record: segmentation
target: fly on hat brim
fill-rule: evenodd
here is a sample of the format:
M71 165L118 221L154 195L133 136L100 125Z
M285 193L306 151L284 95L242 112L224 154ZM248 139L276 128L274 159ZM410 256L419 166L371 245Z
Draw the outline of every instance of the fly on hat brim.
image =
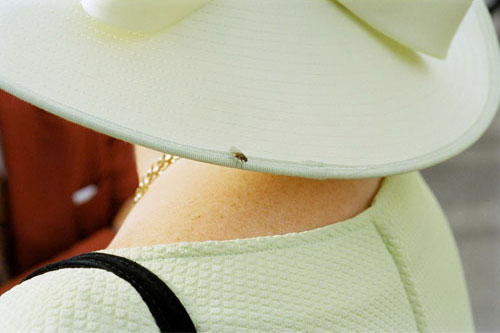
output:
M437 1L405 0L84 0L1 0L0 5L0 88L59 116L115 137L161 151L204 162L277 174L316 178L357 178L389 175L423 168L438 163L464 150L481 135L493 119L500 97L500 64L497 37L482 0L447 0ZM230 147L235 147L247 157L246 163L235 159Z

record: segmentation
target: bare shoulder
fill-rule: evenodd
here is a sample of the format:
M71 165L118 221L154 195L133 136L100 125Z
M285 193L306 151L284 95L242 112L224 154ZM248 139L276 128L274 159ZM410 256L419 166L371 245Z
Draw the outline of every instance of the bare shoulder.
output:
M358 180L316 180L301 178L280 176L228 168L185 160L180 160L163 174L150 189L147 194L132 210L109 248L141 246L170 243L215 240L224 240L281 234L304 231L320 227L353 217L369 207L379 187L381 179L377 178Z

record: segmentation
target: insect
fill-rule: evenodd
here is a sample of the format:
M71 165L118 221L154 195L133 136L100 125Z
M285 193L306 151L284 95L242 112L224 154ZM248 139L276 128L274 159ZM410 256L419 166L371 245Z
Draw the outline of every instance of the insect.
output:
M234 147L231 147L230 150L232 156L237 159L238 163L242 167L244 162L245 163L248 162L248 158L238 149Z

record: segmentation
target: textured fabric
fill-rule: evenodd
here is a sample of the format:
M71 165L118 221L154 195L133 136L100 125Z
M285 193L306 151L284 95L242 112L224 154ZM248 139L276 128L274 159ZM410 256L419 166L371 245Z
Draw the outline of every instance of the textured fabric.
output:
M466 287L455 243L439 205L418 173L386 178L371 207L354 218L310 231L276 236L224 241L172 244L101 251L132 259L155 273L168 284L186 308L198 330L215 332L256 331L415 331L474 330ZM42 275L15 287L0 298L0 332L44 330L55 331L83 330L95 332L106 332L111 330L152 331L156 329L153 319L137 293L113 274L91 269L68 269Z
M40 275L53 271L69 268L95 268L105 270L113 273L117 276L126 281L139 293L151 312L159 329L163 332L194 332L195 328L190 317L181 303L176 296L165 283L156 275L141 265L136 262L126 258L105 253L94 252L84 254L46 266L30 274L25 280L28 280Z
M75 244L70 248L61 252L56 256L25 271L17 276L12 278L0 286L0 296L18 284L29 274L35 270L51 263L57 262L77 255L106 248L108 246L115 235L115 232L110 228L106 227L95 232L90 236L82 240Z
M94 132L47 113L0 90L0 127L1 143L8 175L8 217L11 247L12 274L18 274L44 261L49 259L100 229L111 224L113 216L127 198L132 196L137 185L137 177L133 152L133 147L129 144ZM93 197L80 204L75 204L72 199L73 193L90 185L97 186L97 191Z
M244 169L276 174L316 178L357 178L395 174L427 167L455 155L477 140L493 120L500 98L500 61L497 36L483 0L475 0L458 31L445 60L437 59L414 52L373 30L334 0L212 0L201 9L170 27L152 34L129 33L110 28L94 20L82 9L81 0L1 0L0 6L0 87L50 112L103 133L157 150L195 160L237 168L239 162L229 153L232 145L249 157ZM398 0L406 13L410 3L435 6L464 0ZM416 17L401 23L406 33L423 14L420 9L412 11ZM384 4L389 0L357 1L366 9L366 3Z

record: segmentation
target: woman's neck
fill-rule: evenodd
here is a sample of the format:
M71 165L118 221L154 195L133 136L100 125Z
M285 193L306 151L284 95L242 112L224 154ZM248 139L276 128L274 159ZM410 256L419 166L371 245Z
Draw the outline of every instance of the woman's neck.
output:
M377 178L358 180L317 180L273 175L228 168L181 159L162 174L151 187L145 197L134 207L109 248L143 246L168 243L234 239L273 235L304 231L321 227L353 217L369 207L379 187L381 179Z

